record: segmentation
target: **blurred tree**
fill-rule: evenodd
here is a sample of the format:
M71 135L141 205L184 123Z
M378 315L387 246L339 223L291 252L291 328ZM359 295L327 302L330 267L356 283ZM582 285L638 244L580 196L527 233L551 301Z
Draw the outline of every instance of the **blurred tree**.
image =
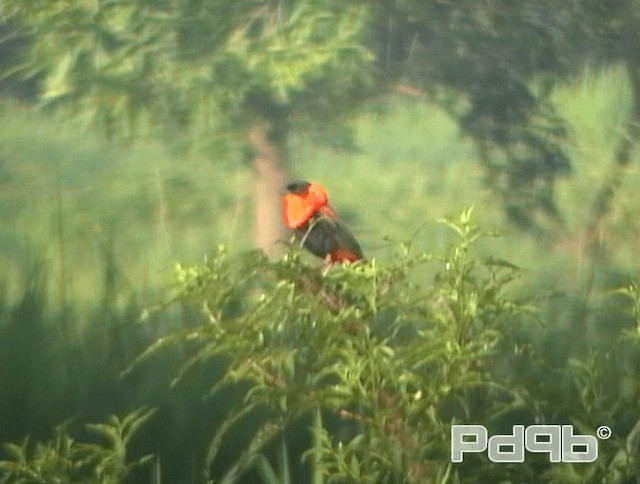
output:
M0 74L0 96L7 98L11 98L25 100L32 100L36 94L36 80L32 79L25 81L16 75L12 75L12 71L20 61L20 55L27 49L28 37L24 29L14 23L5 23L0 16Z
M287 134L291 119L327 113L367 81L367 65L372 58L361 42L368 10L357 2L305 0L288 1L218 0L185 0L171 1L121 0L99 1L75 0L60 2L37 1L2 3L3 16L30 28L34 44L21 71L28 76L44 76L39 98L47 105L65 105L86 121L101 125L109 135L132 136L151 131L174 139L185 135L188 141L210 149L215 159L232 147L241 152L238 145L246 145L252 150L255 175L256 223L256 245L271 251L275 241L283 235L279 213L279 192L284 183L288 167Z
M589 51L599 64L622 64L626 70L631 92L631 104L625 125L620 134L617 149L607 176L597 190L593 199L586 231L589 253L595 260L606 255L602 242L602 224L610 213L618 189L622 183L626 171L632 160L633 153L640 139L640 2L636 0L610 2L603 0L583 0L587 21L578 24L586 43L591 47Z
M257 246L267 248L282 234L277 212L277 194L288 166L287 138L290 128L299 129L311 123L318 138L345 145L343 125L335 120L363 100L395 89L442 105L458 122L463 134L473 139L489 185L496 191L511 222L546 240L565 236L563 214L554 197L555 181L570 170L569 158L563 149L566 127L548 98L555 84L589 66L625 65L632 85L634 107L607 180L595 195L585 239L595 240L637 141L640 110L640 36L639 0L577 0L572 2L487 0L379 0L369 3L309 0L179 0L174 2L133 0L47 2L38 0L1 4L5 17L30 27L35 40L27 70L32 75L47 74L40 93L44 102L74 106L79 114L103 125L109 133L133 134L134 129L151 128L174 138L177 133L190 133L189 142L209 147L215 156L241 143L251 147L255 172Z
M588 65L597 68L612 64L623 64L629 73L633 92L633 106L626 133L622 134L611 175L596 194L591 216L592 221L586 231L592 234L607 211L625 167L629 162L632 148L637 142L640 111L640 12L640 1L582 0L559 3L551 0L529 0L518 2L503 0L437 0L426 2L418 0L379 0L377 13L375 52L384 78L395 84L398 91L439 103L458 121L463 134L472 138L475 143L489 183L501 197L508 217L520 227L544 238L561 236L563 229L562 209L555 205L554 184L558 177L570 171L569 159L563 149L566 128L549 101L549 95L557 82L579 73Z

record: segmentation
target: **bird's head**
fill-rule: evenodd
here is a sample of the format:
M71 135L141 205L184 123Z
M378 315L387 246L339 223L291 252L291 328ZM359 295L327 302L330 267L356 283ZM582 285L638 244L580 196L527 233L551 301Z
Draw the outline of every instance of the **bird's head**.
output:
M288 184L282 195L283 199L283 219L286 226L292 229L298 228L305 224L314 216L318 214L334 218L336 217L335 212L329 204L327 195L323 186L319 183L303 181L297 181Z

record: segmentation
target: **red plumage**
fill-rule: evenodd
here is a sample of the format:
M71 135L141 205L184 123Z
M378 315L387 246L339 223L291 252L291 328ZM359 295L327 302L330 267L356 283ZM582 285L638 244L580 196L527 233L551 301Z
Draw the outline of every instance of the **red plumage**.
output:
M363 259L364 255L359 244L349 229L339 221L336 213L328 202L328 198L324 189L321 185L302 181L289 184L283 196L283 218L285 225L293 230L305 249L331 264L336 263L355 262Z

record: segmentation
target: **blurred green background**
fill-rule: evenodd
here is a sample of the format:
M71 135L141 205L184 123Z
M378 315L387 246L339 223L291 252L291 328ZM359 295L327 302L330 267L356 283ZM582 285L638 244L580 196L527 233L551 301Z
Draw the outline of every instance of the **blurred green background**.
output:
M38 91L20 99L8 92L0 100L0 441L18 441L26 435L47 436L53 426L74 416L80 423L145 404L160 405L160 418L144 434L162 458L166 482L194 482L197 453L219 420L219 402L202 401L197 376L216 369L206 367L177 389L166 389L182 356L177 352L126 378L119 374L140 351L167 331L188 325L194 310L186 306L153 313L141 324L142 314L169 298L175 262L205 262L221 243L238 253L255 247L255 170L239 137L252 115L235 106L217 106L212 117L222 126L219 147L215 129L199 120L205 135L164 125L160 133L151 129L135 136L105 135L104 126L93 118L64 109L65 105L77 106L94 95L52 102L56 69L48 65L36 73ZM636 143L638 93L634 93L638 64L595 48L592 57L575 55L565 70L528 73L515 67L512 75L533 93L542 93L530 111L546 106L564 126L564 134L549 135L566 156L571 170L553 177L553 199L564 225L549 238L521 227L505 208L513 200L529 197L529 185L488 183L492 175L509 173L509 157L526 143L517 141L482 147L489 136L480 134L455 103L473 104L478 89L489 89L486 79L461 89L455 80L429 72L450 67L445 40L460 36L468 49L485 25L461 3L459 15L476 19L460 28L441 26L442 58L413 65L419 72L395 70L397 65L374 66L362 99L338 82L327 95L325 84L335 71L325 72L321 81L304 73L289 84L276 76L262 80L276 108L291 105L287 177L321 182L327 188L332 204L357 236L368 258L388 261L393 241L409 241L422 252L442 253L454 238L435 221L473 205L479 226L504 235L481 245L481 254L501 257L528 271L517 287L522 294L564 294L541 302L543 317L551 323L539 339L550 341L550 350L565 355L616 337L621 324L606 305L608 291L638 277L640 232L640 168ZM603 185L610 179L617 180L608 208L594 232L589 230ZM351 71L362 60L338 57L331 69ZM614 169L625 139L631 141L629 161ZM584 24L608 26L611 20L591 11ZM246 49L247 64L262 62L260 51L251 43ZM47 35L45 20L28 17L34 26L33 36ZM473 77L480 69L469 59L459 78ZM409 26L421 23L419 2L407 16ZM487 159L499 159L508 168L495 171L487 168ZM397 81L416 86L417 94L393 87ZM326 101L325 112L308 101L316 95ZM252 100L254 84L237 96ZM488 19L500 9L483 3ZM559 51L581 48L559 40ZM342 112L343 95L356 100ZM531 131L530 119L513 121ZM3 51L16 57L28 47ZM206 81L234 86L235 79ZM591 239L606 250L594 254ZM224 405L231 406L239 395L231 395ZM401 23L402 10L389 15ZM508 35L494 26L497 39ZM193 135L204 147L192 147ZM429 54L437 47L424 41ZM315 2L298 2L313 10ZM340 110L337 120L326 114Z
M92 129L79 130L75 122L10 102L2 109L1 155L2 163L2 262L5 291L12 302L19 298L32 265L46 263L51 303L59 304L62 291L73 303L90 304L103 295L106 269L113 271L121 303L126 302L126 293L147 298L170 280L170 271L176 261L201 262L220 243L238 252L252 248L254 224L251 167L211 159L201 154L179 153L153 139L124 144L107 141ZM318 180L327 187L332 203L357 234L369 256L385 260L387 239L412 241L428 252L441 252L448 243L446 232L434 224L438 218L474 205L482 226L506 234L492 243L491 251L530 269L543 286L552 281L556 288L578 290L588 257L579 252L581 232L589 217L599 183L607 177L630 106L629 84L622 68L583 72L578 78L555 88L552 98L559 115L568 123L570 133L565 146L572 161L572 173L558 181L555 194L568 226L569 237L552 248L510 225L494 192L487 188L472 142L461 135L454 120L435 104L417 103L398 94L365 108L350 121L357 149L348 151L326 147L310 139L304 132L292 138L293 179ZM640 225L637 217L639 172L636 155L625 175L604 230L610 257L603 269L632 275L639 268L636 254Z

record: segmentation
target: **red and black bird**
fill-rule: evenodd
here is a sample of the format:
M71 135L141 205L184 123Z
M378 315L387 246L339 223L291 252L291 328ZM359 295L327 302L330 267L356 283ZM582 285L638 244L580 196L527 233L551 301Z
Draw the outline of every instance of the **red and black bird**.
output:
M288 228L293 229L296 236L301 242L302 246L313 254L324 259L328 264L354 262L364 259L361 247L351 232L339 221L336 213L329 204L327 195L321 184L301 181L288 184L283 195L283 221Z

